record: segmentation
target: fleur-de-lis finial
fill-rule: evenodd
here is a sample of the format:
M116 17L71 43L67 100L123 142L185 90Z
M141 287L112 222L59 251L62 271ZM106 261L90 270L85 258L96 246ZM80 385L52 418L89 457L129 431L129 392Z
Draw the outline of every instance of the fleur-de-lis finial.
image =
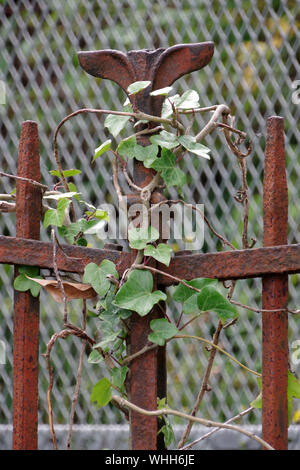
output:
M146 50L129 51L127 54L116 50L107 50L80 52L78 54L79 61L82 68L91 75L116 82L128 95L127 89L130 84L137 81L146 80L150 80L152 85L135 95L130 95L129 98L134 108L146 113L158 116L161 114L161 109L164 98L163 96L152 97L149 92L172 85L175 80L186 74L200 69L209 63L213 55L215 45L211 42L203 42L205 43L187 44L179 44L166 49Z

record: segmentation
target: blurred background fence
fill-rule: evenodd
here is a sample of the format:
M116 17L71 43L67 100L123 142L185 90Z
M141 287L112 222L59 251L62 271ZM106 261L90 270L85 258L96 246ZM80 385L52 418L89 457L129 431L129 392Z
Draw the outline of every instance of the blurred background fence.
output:
M257 239L257 246L262 246L262 186L266 117L276 114L285 118L287 168L289 191L289 243L299 243L300 202L299 176L300 106L292 102L292 83L300 77L300 7L297 1L263 0L253 1L147 0L47 1L9 0L0 2L0 80L5 84L6 104L0 104L0 148L1 170L15 175L21 122L30 118L38 122L40 136L42 177L45 184L52 185L57 181L48 172L55 167L52 140L55 127L65 115L81 107L119 109L126 97L114 83L90 77L79 67L76 52L80 50L117 49L124 51L135 49L166 47L179 43L215 41L215 53L211 63L202 70L180 79L174 86L174 92L181 92L191 87L199 92L201 105L224 103L229 105L236 117L235 126L247 132L255 147L248 160L248 179L251 200L249 234ZM237 162L226 146L221 132L215 132L204 140L211 149L212 160L203 162L188 154L185 160L189 183L183 187L184 198L189 202L204 203L206 214L218 232L226 235L236 247L241 247L242 210L233 197L242 185ZM116 202L112 181L109 155L97 160L95 167L89 165L94 150L108 135L99 117L84 115L69 122L62 131L59 146L65 168L82 168L82 173L73 179L82 196L98 206L105 202ZM213 367L211 382L212 390L202 403L200 413L204 417L216 420L225 420L245 409L258 393L256 380L218 354ZM207 353L201 345L181 342L168 344L168 384L170 405L185 411L192 407L207 361ZM11 424L12 399L12 267L0 266L0 339L6 343L6 365L0 365L0 424ZM53 392L55 421L62 425L67 423L75 380L79 350L77 340L71 338L58 344L52 356L55 370L55 383ZM261 320L258 314L241 309L239 322L222 335L221 345L252 369L261 370ZM75 420L76 424L123 424L123 417L108 405L99 411L90 402L91 388L105 373L100 366L86 363ZM62 327L62 314L58 306L42 293L40 354L44 353L49 336ZM239 281L235 294L240 302L260 306L261 280ZM44 357L40 358L40 424L47 423L47 406L46 393L48 381ZM195 329L202 336L210 338L216 324L214 316L203 316ZM299 307L300 301L298 276L290 276L290 307ZM15 235L15 215L1 214L1 234ZM214 251L222 248L206 230L203 251ZM290 317L290 341L298 339L300 332L299 323L295 317ZM245 416L244 423L259 424L260 411ZM15 188L10 180L2 179L0 193L10 192ZM70 315L75 322L80 310L79 301L73 301ZM195 129L204 125L203 116L195 120ZM170 314L176 314L176 305L170 304ZM96 326L90 318L88 326L91 332ZM49 237L43 232L43 240Z

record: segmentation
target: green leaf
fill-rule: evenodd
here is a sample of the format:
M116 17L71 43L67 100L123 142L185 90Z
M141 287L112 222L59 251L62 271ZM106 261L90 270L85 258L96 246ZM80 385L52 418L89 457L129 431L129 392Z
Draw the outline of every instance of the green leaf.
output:
M116 296L114 303L123 308L137 312L141 316L146 316L156 303L157 303L161 300L166 300L166 294L158 290L153 292L152 293L153 285L153 278L151 273L146 270L133 270L129 275L128 279L119 290Z
M81 174L81 170L77 169L72 169L68 170L64 170L63 173L63 174L66 178L74 176L78 174ZM51 170L50 173L51 175L56 176L60 178L60 172L57 170Z
M203 145L199 143L197 143L195 138L191 136L185 135L181 136L179 136L178 139L179 143L187 150L200 156L207 159L210 159L210 156L208 154L210 151L210 149Z
M126 366L122 366L124 367L116 367L111 370L111 383L116 387L122 392L124 391L124 384L126 377L127 373L130 369Z
M150 166L156 158L158 153L158 145L151 145L144 147L138 144L137 144L135 136L128 139L121 141L116 151L122 156L126 156L130 159L136 158L137 160L142 161L147 168L151 167Z
M300 397L300 383L298 379L289 371L288 372L288 386L287 390L288 412L288 419L289 425L291 422L292 411L293 403L293 398L295 398L299 399ZM251 406L255 408L261 409L262 407L262 392L260 392L256 399L251 402ZM260 390L262 390L262 383L261 378L257 378L258 385Z
M102 407L106 405L110 401L112 394L111 384L107 378L102 378L100 381L95 384L92 390L91 397L91 402L96 402L99 407Z
M115 268L114 263L108 260L103 260L99 267L94 263L90 263L85 266L84 274L83 278L83 282L91 284L95 291L102 297L107 293L110 287L110 281L106 278L107 274L111 274L118 280L118 274Z
M128 235L129 243L130 247L134 249L140 250L146 247L147 243L150 243L157 240L159 237L159 233L157 229L153 227L149 226L146 228L134 228L128 231Z
M81 246L87 247L88 243L86 239L82 237L76 240L76 245Z
M34 277L40 279L44 279L38 275L40 269L36 267L25 266L21 266L18 268L19 274L14 281L14 289L23 292L30 290L33 297L38 297L41 287L39 284L26 277Z
M216 312L219 317L220 317L222 321L226 321L228 318L232 318L233 316L237 316L237 312L233 305L217 291L214 287L210 286L206 286L200 291L202 292L198 294L197 299L199 310L203 311L212 311Z
M199 101L199 97L198 93L194 90L187 90L187 91L183 93L181 97L174 100L174 105L175 103L176 108L183 109L194 109L200 106Z
M164 265L169 266L171 255L172 250L170 246L166 244L160 244L156 247L155 247L151 245L146 246L144 253L145 256L150 256L154 258L161 263L166 264Z
M169 322L167 319L163 318L164 319L155 319L150 322L150 326L153 332L148 335L148 339L152 342L161 346L163 346L164 345L166 340L171 338L177 334L179 330L178 330L176 326Z
M181 97L177 94L165 99L165 100L162 107L162 112L161 114L162 118L167 118L173 114L173 110L171 102L172 104L173 102L175 106L176 101Z
M157 158L158 150L158 146L154 144L144 147L140 145L136 144L135 146L134 153L134 157L138 160L143 162L146 168L150 168L152 164Z
M39 272L39 268L38 267L30 266L19 266L18 268L18 272L24 274L28 275L29 277L33 277L37 276Z
M95 149L94 156L92 160L92 163L100 156L104 153L111 148L111 139L109 139L107 140L97 148Z
M261 409L262 407L262 392L260 392L258 396L252 401L250 405L257 409ZM258 385L260 390L262 390L262 383L261 378L258 378L257 381Z
M187 287L183 284L180 283L176 288L173 295L173 299L176 301L180 302L184 302L190 297L195 294L197 295L195 291ZM210 284L215 284L218 282L214 279L204 278L195 278L194 280L188 281L182 280L184 281L189 285L196 288L200 290L204 287Z
M70 203L69 199L64 198L59 200L57 205L57 209L50 209L46 211L44 218L44 227L46 228L50 225L61 227L63 224L64 219L65 215L65 211L68 207Z
M88 363L97 364L103 361L104 359L104 357L95 349L94 351L93 349L91 353L90 353L87 361Z
M77 235L82 232L83 233L89 229L93 226L99 222L96 220L88 221L85 219L80 219L76 222L72 223L68 226L59 227L58 232L61 236L65 237L67 241L71 244L73 244Z
M148 87L151 83L151 81L136 81L128 86L127 90L129 94L133 95Z
M172 443L176 444L176 440L174 432L172 427L169 421L164 416L166 423L166 424L161 427L158 433L162 432L164 436L164 442L166 447L170 446Z
M126 125L130 118L130 116L115 115L109 114L106 118L104 122L104 127L108 128L109 132L115 137L119 134Z
M95 209L97 210L89 211L85 211L85 213L88 217L92 217L97 219L99 220L103 220L108 221L109 219L108 213L106 211L99 209Z
M160 410L167 407L168 406L166 402L166 397L160 398L157 397L157 409Z
M100 265L101 269L107 274L111 274L112 275L117 279L119 278L119 276L114 263L111 261L106 259L102 261Z
M165 182L168 187L173 185L182 186L186 181L186 176L184 172L178 168L176 168L176 157L170 150L163 148L161 153L161 157L155 160L151 167L160 173Z
M291 421L292 412L293 402L292 404L293 398L295 398L299 399L300 397L300 383L298 379L289 371L288 372L288 389L287 393L288 397L287 396L288 402L288 416L289 424Z
M122 331L120 330L116 331L108 335L106 332L105 336L102 341L99 342L92 347L94 348L101 348L104 352L108 352L109 350L113 349L113 344ZM102 327L103 329L103 324Z
M78 192L76 187L74 183L70 182L68 183L69 189L70 191L74 193L74 199L75 199L79 202L80 202L80 198L79 194L82 194Z
M200 313L200 310L198 306L198 294L196 293L190 297L183 303L182 310L184 314L188 314L189 315L193 314Z
M134 136L129 139L123 140L121 141L117 148L117 151L120 156L128 157L129 159L133 159L135 155L136 137Z
M166 87L152 91L150 94L152 96L159 96L163 95L166 96L173 88L172 86L168 86Z
M178 139L175 135L164 130L159 133L159 134L151 136L150 138L150 142L163 148L170 149L171 149L179 145L178 140Z

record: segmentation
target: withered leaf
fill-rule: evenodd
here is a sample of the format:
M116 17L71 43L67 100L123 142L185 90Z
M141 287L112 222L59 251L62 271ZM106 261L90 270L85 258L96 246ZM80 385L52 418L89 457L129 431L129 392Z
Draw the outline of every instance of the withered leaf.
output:
M93 288L88 284L73 282L66 281L62 281L67 301L75 299L89 299L93 298L97 296L97 294ZM49 280L27 277L37 283L47 290L57 302L63 303L63 295L57 280Z

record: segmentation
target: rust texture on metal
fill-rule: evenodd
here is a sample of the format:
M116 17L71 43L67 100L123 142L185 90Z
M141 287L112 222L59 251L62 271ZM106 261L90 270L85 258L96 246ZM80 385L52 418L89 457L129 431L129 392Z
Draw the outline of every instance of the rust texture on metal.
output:
M27 240L23 238L0 236L0 263L25 265L26 266L38 266L42 268L53 269L53 247L52 243L33 240ZM108 259L114 262L120 275L122 275L125 270L130 267L130 254L124 251L124 253L114 249L96 249L62 244L57 252L57 265L59 270L70 272L83 273L85 265L91 262L100 264L103 259Z
M271 247L210 253L205 254L183 255L172 260L168 268L164 267L163 271L183 279L190 280L196 277L202 277L213 278L222 280L239 279L244 279L258 277L271 273L288 274L296 273L300 271L300 244ZM159 282L165 285L169 285L173 284L173 280L164 276L159 276Z
M177 45L166 49L130 51L126 54L119 51L111 50L80 52L78 55L81 66L91 75L115 81L128 94L127 88L131 83L142 80L149 80L152 84L135 95L128 95L134 109L149 114L159 116L164 97L159 96L155 97L150 95L151 91L168 86L183 75L200 69L208 63L213 55L214 47L212 42ZM150 410L156 409L158 392L160 396L166 396L166 365L164 348L158 352L156 348L133 361L130 368L130 398L132 402L141 407ZM157 439L158 424L156 418L149 418L132 411L130 420L131 428L131 447L136 450L149 450L162 448L161 438ZM131 320L130 353L132 354L143 348L147 343L151 320L159 317L163 314L157 305L147 317L143 318L134 313ZM145 168L141 162L135 161L133 178L136 185L143 187L150 183L155 174L154 170ZM139 139L139 143L144 146L148 144L148 137ZM154 198L160 200L163 196L157 192ZM128 197L134 201L137 197L137 193ZM158 285L155 277L154 282L154 289ZM154 126L151 122L149 128Z
M288 443L288 418L287 399L288 369L288 314L285 310L281 312L262 313L262 372L263 376L262 385L262 422L263 438L277 450L287 449ZM288 195L285 165L284 132L283 119L275 116L267 119L267 134L265 154L263 211L264 215L264 246L282 245L287 243L288 201ZM273 275L263 277L262 303L264 309L278 309L287 307L288 299L288 275Z
M190 280L196 277L205 277L225 280L261 277L267 274L292 274L300 272L300 245L296 244L253 249L190 255L186 254L172 259L169 267L164 266L160 269L168 274L176 276L182 279ZM0 236L0 263L36 266L43 268L53 268L53 248L52 243L12 237ZM97 249L61 244L63 251L59 249L57 255L57 264L60 271L83 273L85 265L91 262L98 264L104 259L109 259L117 265L117 270L121 276L125 270L130 267L131 261L130 253L107 249ZM157 280L159 285L164 286L174 285L174 280L164 275L158 275Z
M14 292L14 331L13 366L13 450L37 450L38 400L38 368L39 330L39 299L34 297L28 292ZM16 235L23 238L40 239L40 224L42 204L42 198L41 189L26 182L18 180L16 187ZM32 121L27 121L22 124L19 149L18 168L18 175L24 177L40 182L40 162L38 132L37 124ZM14 273L18 274L17 266Z

